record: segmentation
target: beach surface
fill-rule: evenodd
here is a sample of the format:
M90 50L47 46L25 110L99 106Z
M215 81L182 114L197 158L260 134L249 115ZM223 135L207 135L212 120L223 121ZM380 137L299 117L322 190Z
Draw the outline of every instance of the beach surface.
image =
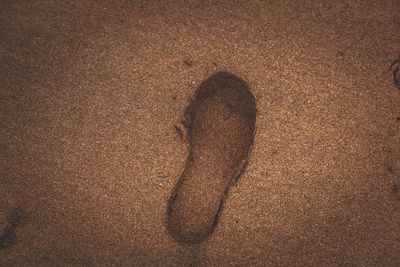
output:
M400 92L395 81L400 85L399 61L389 68L400 56L400 4L398 0L368 1L227 1L60 1L56 0L26 1L0 2L0 157L0 266L176 266L189 265L374 266L400 266ZM165 224L168 200L185 167L188 149L183 125L184 113L199 85L210 76L221 71L232 73L245 81L255 98L257 113L253 148L246 168L237 183L230 189L216 229L205 242L191 245L177 242L169 233Z

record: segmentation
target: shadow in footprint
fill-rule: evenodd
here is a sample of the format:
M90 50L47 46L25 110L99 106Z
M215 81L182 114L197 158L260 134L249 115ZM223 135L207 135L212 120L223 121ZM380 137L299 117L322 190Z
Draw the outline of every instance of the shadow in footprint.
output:
M24 211L20 208L16 208L12 210L11 210L7 216L7 221L5 226L0 234L0 250L6 249L10 247L14 244L15 244L16 237L15 232L16 227L19 225L23 217Z
M390 69L391 71L393 68L393 78L395 86L400 90L400 56L399 59L396 60L391 64Z
M189 144L189 153L184 170L169 200L166 225L173 238L180 242L191 243L201 243L211 235L217 225L223 206L224 201L231 186L236 183L247 163L253 143L256 117L256 109L255 100L246 83L235 75L225 72L220 72L213 75L201 84L197 90L193 99L184 114L185 118L184 124L187 132L187 140Z

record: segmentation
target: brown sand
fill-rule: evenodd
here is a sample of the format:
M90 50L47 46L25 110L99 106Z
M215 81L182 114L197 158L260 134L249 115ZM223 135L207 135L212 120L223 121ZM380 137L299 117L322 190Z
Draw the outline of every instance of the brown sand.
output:
M0 253L0 266L32 266L181 265L185 264L206 265L377 265L400 266L400 91L396 87L390 66L400 54L400 4L398 0L373 1L124 1L118 4L110 1L44 1L0 1L1 170L0 199L0 237L4 239ZM201 245L181 245L170 236L164 223L168 200L185 166L188 149L175 130L190 99L201 82L217 71L228 71L245 80L254 94L258 111L253 150L245 172L230 191L214 233ZM21 210L20 220L12 220L14 210Z

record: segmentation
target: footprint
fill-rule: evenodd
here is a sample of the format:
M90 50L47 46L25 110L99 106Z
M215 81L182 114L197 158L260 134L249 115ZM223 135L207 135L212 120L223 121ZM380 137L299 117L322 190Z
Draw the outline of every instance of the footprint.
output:
M187 131L187 140L189 144L189 154L185 168L170 198L167 213L167 227L172 236L178 241L188 243L200 243L207 239L213 232L216 226L230 187L235 183L244 170L251 151L254 135L256 116L255 100L246 83L241 79L231 74L224 72L220 72L213 75L201 84L185 113L186 120L184 124Z
M393 77L395 86L400 90L400 56L399 59L396 60L391 64L390 69L391 71L394 66L393 73Z
M15 233L15 229L20 223L23 216L23 210L19 208L15 208L9 212L6 224L5 225L0 233L0 250L6 249L10 247L15 243L16 237Z
M396 184L393 184L391 188L391 197L395 200L400 202L400 186Z

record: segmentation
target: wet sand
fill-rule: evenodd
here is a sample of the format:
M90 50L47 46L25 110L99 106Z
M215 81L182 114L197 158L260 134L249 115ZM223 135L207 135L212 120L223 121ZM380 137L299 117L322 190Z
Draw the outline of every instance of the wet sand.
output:
M142 265L375 265L400 266L400 91L396 86L391 65L400 55L400 3L396 0L351 2L343 1L125 1L118 4L107 2L45 1L3 1L0 5L1 170L0 195L0 266L43 265L75 266ZM188 149L181 123L185 111L199 84L218 71L227 71L245 80L255 97L257 109L256 130L252 152L245 171L229 193L217 227L208 240L197 245L180 244L171 237L165 225L168 200L185 167Z

